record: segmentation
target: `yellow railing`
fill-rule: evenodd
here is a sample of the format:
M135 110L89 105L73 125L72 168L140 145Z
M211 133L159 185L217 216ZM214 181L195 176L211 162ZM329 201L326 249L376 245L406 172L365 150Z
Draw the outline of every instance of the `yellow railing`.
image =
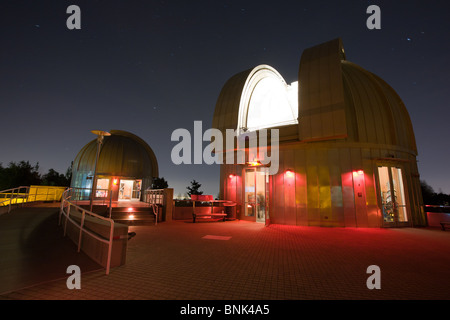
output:
M5 206L9 206L8 211L10 211L12 205L38 201L60 201L63 193L66 189L66 187L42 186L33 186L23 186L2 191L0 191L0 207Z

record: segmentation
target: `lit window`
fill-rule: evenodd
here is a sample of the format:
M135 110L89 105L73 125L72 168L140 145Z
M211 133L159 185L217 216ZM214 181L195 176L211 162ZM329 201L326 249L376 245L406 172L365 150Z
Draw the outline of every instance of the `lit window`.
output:
M265 128L270 128L294 124L298 124L298 81L288 85L277 71L270 66L262 65L253 70L252 74L248 78L242 94L239 115L239 124L240 128L246 128L246 131L254 131Z

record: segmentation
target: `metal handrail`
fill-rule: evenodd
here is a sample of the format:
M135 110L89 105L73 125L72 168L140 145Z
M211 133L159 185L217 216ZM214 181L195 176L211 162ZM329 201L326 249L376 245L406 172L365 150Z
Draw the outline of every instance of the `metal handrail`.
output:
M90 196L92 191L91 188L90 188L71 187L72 200L78 205L78 201L85 201L90 200ZM109 190L107 189L101 189L99 188L95 190L97 191L104 191L106 195L101 197L94 197L93 202L94 204L98 204L105 205L109 202L110 198Z
M11 195L8 197L2 197L2 199L6 199L7 200L0 201L0 206L4 206L3 202L4 203L9 201L8 208L8 214L11 210L11 206L14 204L19 204L18 199L22 199L20 203L22 204L27 201L28 200L29 188L28 186L21 186L19 187L13 188L1 191L0 190L0 195ZM24 191L26 192L21 192L22 189L26 190ZM24 199L26 199L24 202L23 198ZM14 201L15 199L15 203L13 203Z
M145 203L149 204L152 208L154 214L156 218L155 219L155 225L157 225L158 218L158 214L159 206L164 206L164 189L148 189L144 191L144 195L143 199Z
M164 201L164 189L148 189L144 191L144 202L151 204L158 204L163 205Z
M103 243L108 244L108 250L106 270L106 274L109 274L111 262L113 240L114 236L114 220L109 218L103 217L92 212L88 210L82 208L78 206L71 201L72 195L68 194L73 191L70 187L62 195L58 224L59 225L61 224L62 216L65 216L66 218L64 225L64 236L66 235L67 225L68 220L72 224L79 229L78 244L78 253L81 249L81 243L83 232L95 239ZM85 218L86 214L96 219L102 220L110 223L109 237L106 238L92 232L84 227ZM81 213L81 220L82 221L78 222L70 217L71 209L72 207Z

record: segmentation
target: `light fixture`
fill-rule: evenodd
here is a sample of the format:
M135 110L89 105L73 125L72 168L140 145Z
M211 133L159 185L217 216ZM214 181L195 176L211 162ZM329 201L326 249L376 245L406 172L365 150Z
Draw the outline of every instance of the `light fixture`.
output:
M234 174L230 174L229 177L231 179L235 177L235 175Z
M260 166L262 165L260 161L259 160L255 158L253 161L251 161L247 162L248 165L253 166Z
M117 185L118 181L118 179L113 179L113 185Z
M363 175L364 173L364 171L362 170L356 170L354 171L353 172L353 176L357 177L359 175Z
M290 169L285 171L287 172L285 173L287 178L293 178L295 175L295 173L291 170Z
M134 220L134 214L129 214L128 217L129 220Z

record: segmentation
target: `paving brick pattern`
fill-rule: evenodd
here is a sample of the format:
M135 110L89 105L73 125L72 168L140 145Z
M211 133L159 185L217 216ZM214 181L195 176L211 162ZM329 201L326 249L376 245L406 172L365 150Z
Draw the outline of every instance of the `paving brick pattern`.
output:
M435 300L450 299L450 279L448 275L450 264L450 231L428 228L382 229L329 228L271 225L267 228L261 224L241 221L205 222L163 222L155 226L131 226L130 231L136 232L136 236L128 242L127 264L112 269L108 276L102 269L81 273L81 290L68 290L65 277L0 294L0 299L23 299L56 300L61 299L92 300L103 299L126 300L318 300L340 299L387 300L424 299ZM370 275L365 272L370 265L378 265L381 271L381 289L369 290L365 283ZM207 235L224 237L211 237L204 239Z

